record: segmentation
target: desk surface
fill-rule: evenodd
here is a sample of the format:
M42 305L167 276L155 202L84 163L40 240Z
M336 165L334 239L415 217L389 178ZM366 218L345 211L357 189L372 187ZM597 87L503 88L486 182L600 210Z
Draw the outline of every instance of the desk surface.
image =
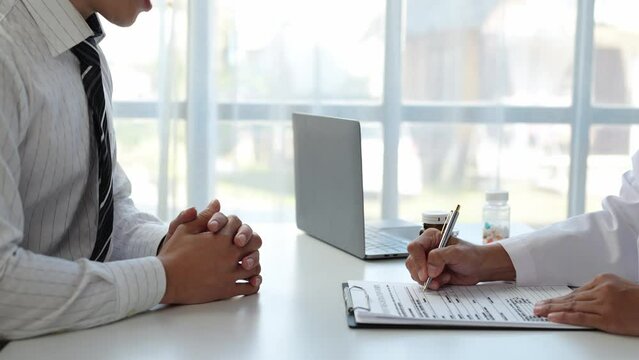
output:
M119 322L92 329L12 342L0 354L0 359L36 359L44 356L48 359L198 359L202 358L237 359L359 359L426 357L433 359L481 359L488 358L546 359L551 358L574 359L635 358L639 352L639 339L605 334L597 331L480 330L352 329L347 327L340 283L350 279L393 281L411 281L402 260L363 261L300 233L291 225L266 225L256 227L265 240L261 254L264 282L259 295L200 305L168 307L147 312Z

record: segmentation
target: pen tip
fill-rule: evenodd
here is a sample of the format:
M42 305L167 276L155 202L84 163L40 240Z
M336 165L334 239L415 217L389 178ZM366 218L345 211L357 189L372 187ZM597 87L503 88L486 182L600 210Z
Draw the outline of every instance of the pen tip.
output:
M459 211L460 207L459 203L456 208L456 211Z

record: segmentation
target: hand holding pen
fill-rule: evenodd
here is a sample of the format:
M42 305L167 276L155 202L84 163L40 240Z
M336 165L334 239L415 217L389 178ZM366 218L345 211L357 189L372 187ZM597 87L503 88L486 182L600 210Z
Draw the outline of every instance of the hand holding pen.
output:
M450 238L458 217L459 213L460 205L457 205L456 209L450 213L445 222L444 226L441 240L438 248L442 248L446 247L448 242ZM424 291L428 289L433 279L431 276L429 276L421 289Z
M407 246L409 255L406 261L406 266L413 280L423 285L427 283L428 288L435 290L447 284L462 285L474 285L481 281L508 280L515 280L515 271L509 256L499 243L484 245L476 245L456 238L453 231L455 225L451 223L446 227L450 227L450 234L444 242L445 233L431 227ZM453 221L453 215L449 219Z

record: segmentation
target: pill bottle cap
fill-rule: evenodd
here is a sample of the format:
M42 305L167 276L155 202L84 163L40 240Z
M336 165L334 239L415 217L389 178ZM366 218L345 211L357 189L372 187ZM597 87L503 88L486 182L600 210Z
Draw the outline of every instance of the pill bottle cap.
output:
M485 197L486 201L508 201L509 197L509 193L506 191L488 191L490 192L486 192Z
M432 224L444 224L444 223L446 219L449 214L450 213L446 211L442 211L436 210L438 211L426 211L422 213L422 221L423 223Z

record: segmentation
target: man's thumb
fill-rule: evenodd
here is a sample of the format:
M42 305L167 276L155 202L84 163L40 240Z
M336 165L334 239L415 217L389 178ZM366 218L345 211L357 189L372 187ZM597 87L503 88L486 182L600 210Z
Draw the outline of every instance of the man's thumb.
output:
M211 217L220 210L220 204L218 200L214 200L204 209L198 213L196 219L188 223L184 224L188 229L189 233L197 234L208 230L207 224Z

